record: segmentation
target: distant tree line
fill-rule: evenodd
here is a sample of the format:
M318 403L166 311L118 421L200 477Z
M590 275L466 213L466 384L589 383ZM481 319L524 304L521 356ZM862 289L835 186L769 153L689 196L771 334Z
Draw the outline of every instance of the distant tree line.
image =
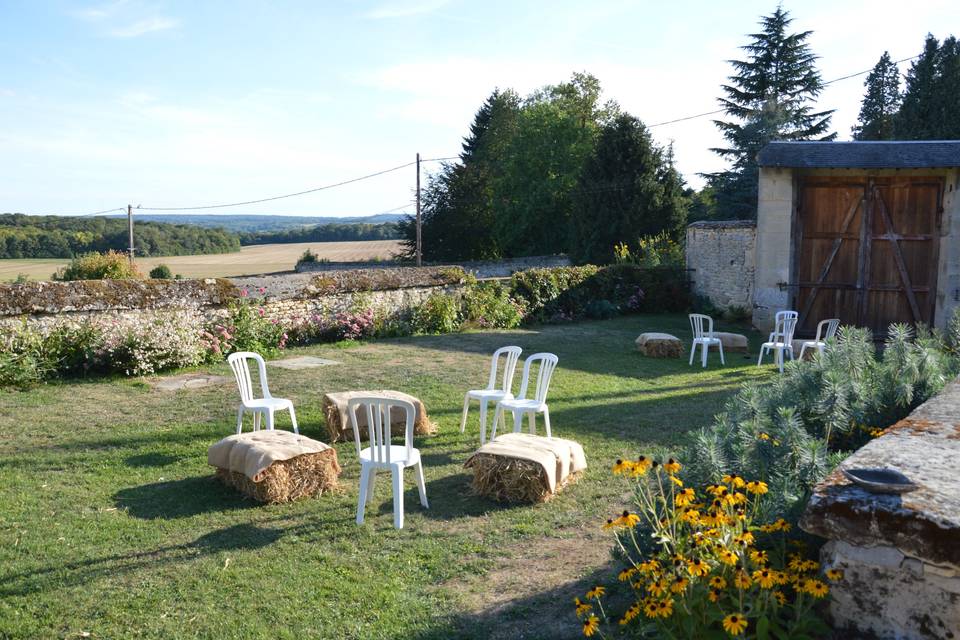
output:
M89 252L126 251L129 244L126 220L121 218L49 216L29 216L21 214L0 214L0 258L69 258ZM175 225L152 222L139 222L135 225L134 240L138 256L163 256L238 252L240 244L238 235L219 229L211 229L188 225Z
M396 224L388 223L377 224L357 223L332 223L303 227L298 227L277 231L253 232L241 233L239 237L241 245L249 245L285 243L385 240L400 238L399 231Z

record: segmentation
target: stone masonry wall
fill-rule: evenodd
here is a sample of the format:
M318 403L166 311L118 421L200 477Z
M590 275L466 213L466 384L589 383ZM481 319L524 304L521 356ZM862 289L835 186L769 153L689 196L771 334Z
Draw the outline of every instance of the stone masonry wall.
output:
M570 266L572 262L567 255L553 255L551 256L532 256L492 261L475 261L455 263L447 265L433 265L440 266L458 267L478 278L506 278L516 272L534 268L549 268ZM371 262L363 264L342 262L317 262L315 263L297 263L296 270L300 273L307 273L352 270L360 266L364 268L377 269L389 268L391 263L381 263Z
M686 236L686 256L687 268L691 270L693 292L710 300L712 304L720 308L739 307L749 310L753 304L753 288L755 269L755 254L756 224L751 221L700 221L688 226Z

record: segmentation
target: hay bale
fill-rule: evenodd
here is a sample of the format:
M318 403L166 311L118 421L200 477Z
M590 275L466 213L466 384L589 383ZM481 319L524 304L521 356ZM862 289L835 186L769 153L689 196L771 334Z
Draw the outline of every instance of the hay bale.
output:
M544 503L556 494L550 490L546 473L542 466L532 461L483 453L477 453L471 457L466 466L473 470L472 490L477 495L488 497L500 502L513 503ZM577 472L568 475L556 489L557 494L564 487L575 482L581 474Z
M249 497L261 503L284 503L321 494L338 489L338 476L342 472L338 462L336 450L331 448L317 453L303 454L287 460L273 462L263 473L263 479L256 483L244 474L219 467L216 471L216 477L227 486L232 486Z
M714 336L720 339L722 345L725 352L738 352L747 353L749 350L749 345L747 337L741 334L726 332L715 332Z
M647 357L660 358L675 358L683 356L683 345L679 339L673 335L664 333L649 332L641 334L636 340L635 343L637 350Z
M432 435L436 433L437 429L436 425L430 421L423 402L417 398L401 392L391 391L357 391L325 394L322 401L322 406L326 421L330 443L334 443L344 439L353 437L351 424L347 412L347 406L350 398L365 395L387 395L407 400L414 404L416 411L414 430L414 435ZM391 432L393 436L403 436L405 425L405 413L395 408L391 413ZM362 413L358 413L358 424L361 430L361 440L366 439L366 416Z

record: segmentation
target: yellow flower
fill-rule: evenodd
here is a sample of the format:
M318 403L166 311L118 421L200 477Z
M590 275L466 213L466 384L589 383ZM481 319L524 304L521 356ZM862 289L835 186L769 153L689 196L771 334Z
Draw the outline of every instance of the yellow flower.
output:
M676 461L672 458L669 458L666 463L664 463L663 467L665 471L670 474L674 474L678 473L681 469L680 463Z
M668 588L670 583L663 577L648 584L647 588L650 593L655 596L659 596L665 593Z
M794 571L801 571L801 567L803 566L804 562L799 555L800 554L792 553L787 555L789 559L788 568Z
M718 589L710 588L707 597L710 602L714 603L718 602L721 594Z
M751 550L749 554L751 561L758 565L765 565L768 561L768 555L766 551Z
M762 588L769 589L774 586L776 579L776 572L766 569L761 569L753 572L753 580L757 582Z
M618 580L622 582L626 582L636 573L637 569L633 567L631 567L621 571L618 575Z
M771 437L768 433L764 432L760 432L757 437L761 440L768 441L772 438Z
M823 598L829 591L829 587L821 581L816 579L807 579L803 586L803 590L816 598Z
M745 589L749 588L751 584L751 580L748 574L744 570L739 570L734 577L734 585L740 589Z
M684 592L688 586L689 582L686 578L681 578L670 586L670 591L676 594L680 594Z
M747 627L747 619L741 614L730 614L723 619L722 623L723 629L733 636L742 634Z
M633 463L629 461L625 461L621 459L617 459L615 463L612 468L612 472L616 475L620 475L632 471L633 467Z
M746 484L747 491L756 495L760 495L764 494L768 492L768 487L766 483L762 481L751 481Z
M639 602L635 602L632 606L627 609L622 618L619 622L620 625L625 625L638 616L641 611L641 606Z
M709 584L711 588L718 589L722 589L727 586L727 582L723 577L719 576L715 576L710 579Z
M670 475L669 477L671 481L679 487L683 487L684 485L681 479L680 479L674 475Z
M783 592L778 590L773 592L774 597L782 607L786 602L786 597Z
M708 574L710 570L709 565L701 559L697 558L688 562L687 569L690 574L698 577L703 576Z
M736 505L741 505L746 503L747 499L746 495L740 492L735 492L732 497L732 503Z
M583 634L588 637L592 636L598 631L599 627L599 618L595 615L591 615L583 621Z
M671 558L674 567L678 568L682 566L686 563L686 560L682 554L675 554L671 556Z
M692 504L696 498L695 491L691 488L684 489L675 496L675 504L682 507Z
M608 530L619 527L618 526L618 524L615 520L611 519L607 519L606 523L602 526L603 530Z
M632 477L640 477L646 474L649 470L651 468L652 462L648 457L640 455L636 462L633 462L631 466L631 473Z
M699 519L700 524L709 527L714 527L721 523L717 515L709 513L705 515L701 515Z
M657 602L657 614L661 617L666 618L671 616L673 612L673 600L668 598Z
M633 514L626 510L624 510L622 514L617 519L613 521L613 525L616 526L626 528L631 528L637 525L640 521L640 516Z
M754 543L754 536L748 532L744 533L734 537L734 542L742 547L748 547Z
M660 572L660 565L658 561L654 559L650 560L639 564L638 569L641 573L648 574L654 574Z
M710 484L705 487L705 490L709 493L716 496L720 490L725 488L720 485Z
M649 601L644 607L644 614L649 618L655 618L657 615L657 603L654 601Z
M586 599L597 599L605 594L605 587L601 586L596 586L585 594Z
M759 527L760 531L764 533L772 533L778 531L778 528L776 524L770 523L772 524L764 524Z
M777 528L782 531L787 532L791 530L792 526L786 521L782 518L780 518L774 523ZM805 543L802 543L802 541L795 541L798 543L805 546Z
M804 560L800 567L800 571L810 571L817 570L820 566L818 562L811 560Z
M592 605L588 603L582 602L579 598L575 598L575 604L576 614L578 618L582 617L586 613L592 610Z
M687 507L681 512L680 519L683 521L694 525L700 522L700 513L695 508L691 507Z
M723 549L719 554L719 558L721 562L730 566L735 566L738 560L738 556L734 553L727 549Z
M745 485L745 481L739 476L735 474L728 474L723 476L722 480L724 483L732 485L735 488L743 488Z
M842 570L835 569L831 569L824 572L827 578L832 581L838 581L843 579L844 575Z

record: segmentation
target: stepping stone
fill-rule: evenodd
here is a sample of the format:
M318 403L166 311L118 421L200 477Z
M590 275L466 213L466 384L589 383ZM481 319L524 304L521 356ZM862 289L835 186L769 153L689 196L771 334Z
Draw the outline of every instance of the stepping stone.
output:
M152 385L155 389L168 392L212 386L218 386L223 384L229 382L229 378L216 375L201 373L189 373L173 376L164 377L151 382Z
M640 335L635 341L636 349L646 356L657 358L674 358L683 356L683 346L680 340L673 335L664 333L648 332Z
M724 332L715 332L714 335L720 339L725 352L749 352L748 341L746 335Z
M343 364L341 362L332 360L309 356L297 356L295 357L271 361L267 364L277 367L290 370L299 370Z

